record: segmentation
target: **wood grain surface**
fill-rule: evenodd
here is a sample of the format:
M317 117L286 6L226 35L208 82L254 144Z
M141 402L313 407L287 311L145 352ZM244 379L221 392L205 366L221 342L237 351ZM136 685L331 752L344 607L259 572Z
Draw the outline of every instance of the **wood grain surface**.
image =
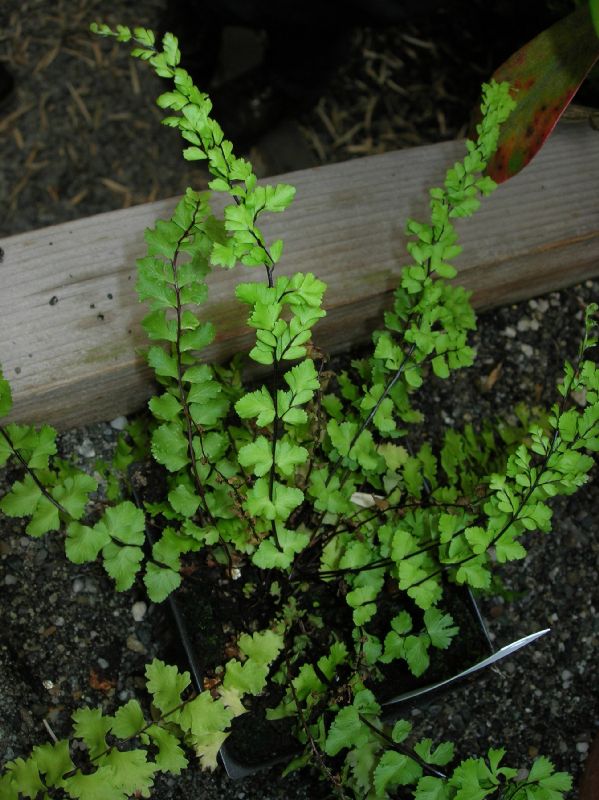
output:
M143 231L158 217L167 218L177 200L171 199L107 213L11 237L0 242L4 255L0 268L0 363L13 388L15 403L12 420L51 423L62 429L139 410L154 389L140 350L146 343L139 323L145 312L134 292L136 258L144 254ZM388 306L402 266L406 261L404 227L407 216L426 219L427 188L442 182L446 167L463 154L463 142L450 142L390 153L270 178L296 185L296 200L283 215L271 215L263 227L268 242L281 236L285 241L285 253L277 269L283 272L312 271L329 285L326 297L327 316L315 329L315 343L331 352L365 339L380 320L382 310ZM475 307L484 308L531 297L599 274L599 133L584 124L559 126L531 166L496 191L473 219L458 223L464 252L457 261L460 282L472 291ZM238 280L263 279L262 271L239 267L232 271L216 269L210 278L210 298L202 314L217 325L217 341L203 353L206 359L224 359L248 345L250 338L243 328L247 309L235 300L232 289Z

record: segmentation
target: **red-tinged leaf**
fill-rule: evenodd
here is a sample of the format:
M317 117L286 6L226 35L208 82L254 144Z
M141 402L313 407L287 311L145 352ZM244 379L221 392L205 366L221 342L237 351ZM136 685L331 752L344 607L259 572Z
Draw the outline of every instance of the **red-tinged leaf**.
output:
M517 106L501 129L497 150L486 170L487 174L499 184L516 174L528 164L544 143L589 71L599 57L599 37L595 31L589 8L587 4L544 31L514 54L495 71L493 78L499 82L506 81L510 83ZM595 9L594 14L599 17L599 10ZM599 5L599 0L592 0L595 5Z

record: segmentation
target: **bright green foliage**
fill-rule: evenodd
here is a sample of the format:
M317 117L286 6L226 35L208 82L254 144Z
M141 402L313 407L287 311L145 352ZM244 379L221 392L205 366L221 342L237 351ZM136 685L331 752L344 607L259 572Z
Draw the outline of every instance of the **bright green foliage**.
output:
M513 778L517 772L513 769L499 766L506 751L502 750L490 750L488 754L488 760L478 759L469 759L461 763L455 770L448 784L453 788L457 789L456 797L483 798L495 793L502 780Z
M146 568L146 572L144 576L144 582L150 598L155 602L161 602L167 598L181 583L181 579L178 569L178 562L163 566L154 562L149 562ZM155 550L152 554L156 557Z
M569 781L545 759L537 760L526 783L515 782L516 771L501 766L503 750L461 763L443 779L438 772L453 760L453 744L414 739L409 722L384 723L375 688L401 658L415 677L425 675L433 650L447 650L459 630L443 607L444 579L484 590L491 585L491 564L524 558L531 532L550 530L552 496L570 494L584 484L599 446L599 368L585 356L594 343L594 305L588 308L584 338L575 364L566 364L558 403L547 414L518 411L519 425L498 423L447 431L440 441L427 441L422 413L411 405L416 392L474 361L467 334L476 326L467 291L451 283L460 249L454 219L471 216L495 184L483 174L513 103L506 85L486 84L477 138L431 194L429 219L407 221L408 259L382 328L374 334L372 356L352 362L351 369L333 377L312 341L312 329L323 316L324 283L313 273L278 274L284 251L282 239L268 243L261 230L262 214L282 213L294 199L295 189L287 184L259 185L249 161L237 157L212 113L211 102L181 66L177 39L167 33L159 44L151 30L94 24L95 33L135 44L133 53L171 83L156 102L168 115L162 121L184 138L183 158L206 163L211 191L223 195L224 209L219 219L210 208L210 194L188 189L171 216L145 232L146 254L137 261L137 294L149 309L142 323L150 342L146 356L159 388L148 405L153 419L134 425L120 441L113 464L98 464L105 491L91 514L87 509L97 480L57 459L54 429L7 424L0 428L0 463L21 463L25 474L0 501L0 510L13 517L28 517L27 532L35 536L65 527L67 558L78 564L99 559L119 590L128 590L141 575L151 601L162 602L182 583L181 560L195 557L215 571L214 591L243 575L243 596L251 605L265 591L275 610L264 630L237 631L212 678L213 689L193 696L189 675L156 659L145 671L153 706L152 718L135 699L108 716L93 708L76 712L74 734L85 746L89 763L73 765L67 742L35 749L30 759L11 762L0 779L2 797L42 796L54 787L82 800L149 796L157 771L178 773L188 765L184 747L192 748L203 768L212 769L233 722L274 680L281 701L266 713L270 720L294 716L303 752L288 769L317 760L328 779L339 774L345 796L382 800L400 794L422 800L481 800L503 791L502 800L559 800ZM241 355L228 366L205 363L218 331L205 312L211 269L238 266L263 270L254 280L240 279L235 292L253 336L249 357L266 375L248 388L243 384ZM150 455L163 470L165 492L139 508L131 502L128 467ZM0 373L0 416L11 410L10 388ZM148 515L156 538L151 550L143 548Z
M264 687L271 663L278 655L283 644L281 636L270 630L240 636L239 647L246 660L242 663L234 658L228 662L219 697L215 698L205 691L188 702L182 702L182 695L190 684L189 673L179 674L176 669L156 660L147 668L148 688L154 695L154 705L173 722L178 725L186 743L192 747L204 768L215 769L218 750L229 734L229 728L232 718L246 712L241 700L245 694L258 694Z
M262 389L250 393L241 398L236 404L235 409L241 419L255 418L258 426L263 427L270 424L275 419L275 412L274 403L266 388L262 386Z
M123 800L132 796L150 797L155 773L162 771L177 775L189 764L183 746L193 748L205 768L215 769L217 751L228 735L231 719L245 712L241 699L246 691L242 681L236 682L231 671L227 687L222 688L220 697L215 699L207 692L189 696L190 676L156 659L146 667L147 689L152 696L155 712L150 720L137 700L132 699L118 709L113 716L105 716L100 709L81 708L73 716L73 738L82 741L89 762L78 768L71 758L69 740L35 747L27 760L20 759L7 763L0 777L0 797L11 800L27 797L36 800L41 792L45 798L52 789L63 789L69 797L85 800ZM264 682L270 665L282 648L282 636L268 630L240 637L240 648L247 658L243 665L264 669ZM143 747L120 749L119 745L129 745L138 741Z
M228 662L219 697L215 698L205 691L186 703L182 698L190 683L189 673L180 674L176 669L157 660L147 667L148 689L153 693L155 706L174 723L179 727L186 743L192 747L205 768L215 769L218 750L229 734L228 730L232 719L246 711L241 701L245 693L258 694L264 686L271 663L278 655L283 644L281 636L270 630L240 636L239 647L246 659L243 663L233 658ZM177 767L181 759L173 741L162 736L165 746L171 750Z
M67 466L57 460L51 464L51 459L56 453L56 431L49 426L43 426L38 430L30 426L9 424L0 429L0 464L12 458L26 466L27 471L22 481L15 481L11 489L0 501L0 510L10 517L31 517L25 529L28 534L38 537L50 531L58 530L62 523L82 518L90 494L97 489L97 480L73 467Z
M438 608L430 607L424 613L424 621L425 629L416 635L410 633L412 629L412 620L407 612L402 612L391 621L391 629L384 641L384 651L380 658L381 663L388 663L398 658L405 659L412 673L416 676L422 675L429 666L429 649L431 645L440 649L446 649L459 629L454 626L452 617L448 614L443 614Z
M387 750L380 759L374 773L374 780L375 790L378 796L384 797L392 790L399 786L403 786L413 784L421 777L422 771L418 764L408 756L393 750Z
M158 725L152 725L145 728L145 733L141 735L141 739L144 744L152 744L157 750L155 757L155 762L159 770L163 772L167 772L177 775L188 766L188 761L180 745L178 737L165 728Z
M129 501L125 501L115 506L107 508L102 518L92 527L72 521L67 528L66 552L69 559L75 563L82 563L95 560L101 552L106 571L115 580L116 588L120 591L130 588L138 571L143 555L141 547L145 538L144 528L145 524L143 512L137 508Z
M276 535L276 545L270 537L263 540L252 556L252 563L261 568L273 568L286 569L290 567L296 554L302 551L309 544L309 535L307 531L294 531L286 528L278 521L275 525Z
M165 664L156 658L151 664L146 667L147 689L153 694L153 705L165 714L169 714L181 705L181 695L190 685L190 676L188 672L180 674L176 667Z
M223 688L228 691L237 690L241 695L245 693L256 695L260 693L264 688L271 663L277 658L283 646L283 637L270 629L252 634L243 634L238 641L239 650L247 659L242 663L236 660L230 660L226 665L225 676L223 682Z
M250 660L261 666L270 665L278 656L283 646L283 640L281 635L271 630L266 630L261 632L257 632L252 635L244 634L238 639L238 645L241 652Z
M12 407L12 395L10 385L8 381L4 378L1 368L0 370L0 417L5 416L9 413Z
M428 764L443 766L447 764L453 759L454 753L454 745L450 742L445 742L440 744L433 750L433 742L429 739L425 739L417 743L414 747L415 752Z
M359 791L371 789L370 798L391 798L393 790L400 786L420 786L423 782L423 765L427 764L444 766L453 758L453 746L449 743L443 743L434 748L430 739L425 739L415 743L412 751L404 745L411 732L411 724L401 719L392 727L382 724L377 716L380 710L371 692L361 689L356 693L352 705L345 707L338 712L327 733L325 745L326 752L330 755L336 755L345 750L346 781L359 797ZM441 793L447 789L447 784L439 779L441 790L439 797L450 797Z
M37 798L39 792L44 792L47 788L55 785L60 786L66 774L70 773L75 768L70 756L68 741L60 741L55 744L47 744L35 747L30 757L26 760L20 758L8 763L5 767L5 772L0 777L0 796L9 800L17 800L21 797Z
M317 662L318 674L312 663L304 663L300 668L297 676L292 679L293 691L289 686L284 698L277 707L268 710L267 715L268 719L277 719L292 715L297 711L296 702L305 703L308 710L312 708L319 700L322 693L325 689L325 683L322 679L329 682L333 680L341 666L348 661L348 650L342 642L336 642L331 645L328 653L320 657Z
M328 755L334 756L344 749L351 747L359 748L367 744L372 734L371 730L363 723L363 719L370 721L375 720L381 709L371 691L363 689L357 693L352 704L341 709L337 714L328 731L325 748Z

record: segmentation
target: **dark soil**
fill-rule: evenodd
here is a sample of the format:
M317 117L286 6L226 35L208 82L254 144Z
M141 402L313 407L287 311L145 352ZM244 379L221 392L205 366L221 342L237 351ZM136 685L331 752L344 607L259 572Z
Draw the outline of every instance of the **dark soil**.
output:
M123 46L92 39L85 30L93 18L157 28L166 4L161 0L115 0L109 4L96 0L4 0L0 9L0 60L15 80L15 90L0 104L0 197L4 202L0 233L6 235L180 193L188 185L205 186L205 174L182 160L174 134L161 126L153 98L164 88L140 63L131 63ZM419 735L455 739L460 758L503 744L513 765L526 766L541 752L579 779L593 733L599 729L598 591L597 586L599 485L596 473L577 495L556 503L553 534L531 536L528 560L499 569L507 593L481 599L496 647L548 626L553 633L475 683L409 713ZM145 600L141 587L118 595L98 565L76 566L65 561L62 536L27 537L20 521L2 519L0 535L0 764L28 752L33 744L68 735L72 711L86 703L112 711L116 704L143 693L143 667L163 646L156 636L159 610ZM329 73L314 107L284 121L246 146L264 175L454 137L465 131L479 85L509 52L541 26L533 16L514 25L510 2L495 3L495 21L482 16L489 3L474 1L449 11L409 16L401 24L352 28L343 64ZM436 424L456 426L496 414L512 414L516 403L549 402L563 359L576 355L584 303L599 298L598 281L482 315L474 340L479 362L449 383L430 379L424 401ZM281 781L279 767L239 784L219 772L210 776L191 769L181 778L160 777L153 796L161 800L207 798L315 798L329 796L316 777L304 774ZM92 472L97 459L111 454L120 420L70 431L61 438L61 448ZM231 54L242 51L252 58L268 44L253 27L225 30L214 85L225 84L240 70ZM6 470L0 476L4 488L18 475Z

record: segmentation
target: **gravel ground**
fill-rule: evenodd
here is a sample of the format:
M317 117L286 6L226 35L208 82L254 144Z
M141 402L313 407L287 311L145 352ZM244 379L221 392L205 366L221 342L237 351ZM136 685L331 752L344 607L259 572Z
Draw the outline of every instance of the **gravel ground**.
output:
M91 42L84 31L90 19L106 16L106 4L95 0L4 1L1 10L0 57L14 70L17 92L0 110L0 194L9 210L0 222L0 234L8 235L90 214L176 194L190 182L200 186L204 176L181 159L171 133L160 126L153 100L161 86L145 69L131 67L124 49ZM533 536L527 562L501 568L501 575L516 599L487 598L482 602L497 646L547 626L553 633L481 680L413 714L420 730L434 738L456 738L460 757L504 744L513 763L524 765L539 752L552 756L560 769L571 770L577 782L593 735L599 728L599 680L597 594L599 484L596 474L577 496L555 504L554 531L548 537ZM77 566L66 562L61 536L30 539L19 522L2 519L0 525L0 764L29 750L33 744L68 733L71 712L82 704L101 705L108 710L140 691L144 664L160 650L151 625L157 611L146 606L141 589L118 595L97 565ZM562 360L576 353L584 303L599 297L599 282L590 283L483 315L474 341L479 353L478 368L459 376L451 386L436 380L429 388L427 401L450 426L511 409L518 402L549 401ZM210 777L191 770L181 779L159 778L154 796L160 800L204 798L315 798L328 796L316 778L307 775L281 781L277 769L235 785L220 773ZM332 112L340 103L334 92L325 97L318 112L299 121L309 134L301 146L296 127L285 134L296 159L288 168L308 165L314 140L325 141L324 158L347 157L403 144L382 123L335 146L334 138L323 139L323 113L340 130L364 110L358 101L343 120ZM97 458L108 457L116 437L115 427L105 423L65 433L60 446L92 471ZM109 3L111 19L156 27L163 2L144 0L133 8L124 0ZM455 135L466 122L455 114L455 104L437 124L438 139ZM390 41L370 32L359 32L354 40L383 51ZM256 143L253 151L268 172L274 158L272 146ZM0 474L0 494L15 475L6 471ZM435 140L432 122L420 142ZM347 74L337 79L348 90ZM441 95L457 91L444 85Z

